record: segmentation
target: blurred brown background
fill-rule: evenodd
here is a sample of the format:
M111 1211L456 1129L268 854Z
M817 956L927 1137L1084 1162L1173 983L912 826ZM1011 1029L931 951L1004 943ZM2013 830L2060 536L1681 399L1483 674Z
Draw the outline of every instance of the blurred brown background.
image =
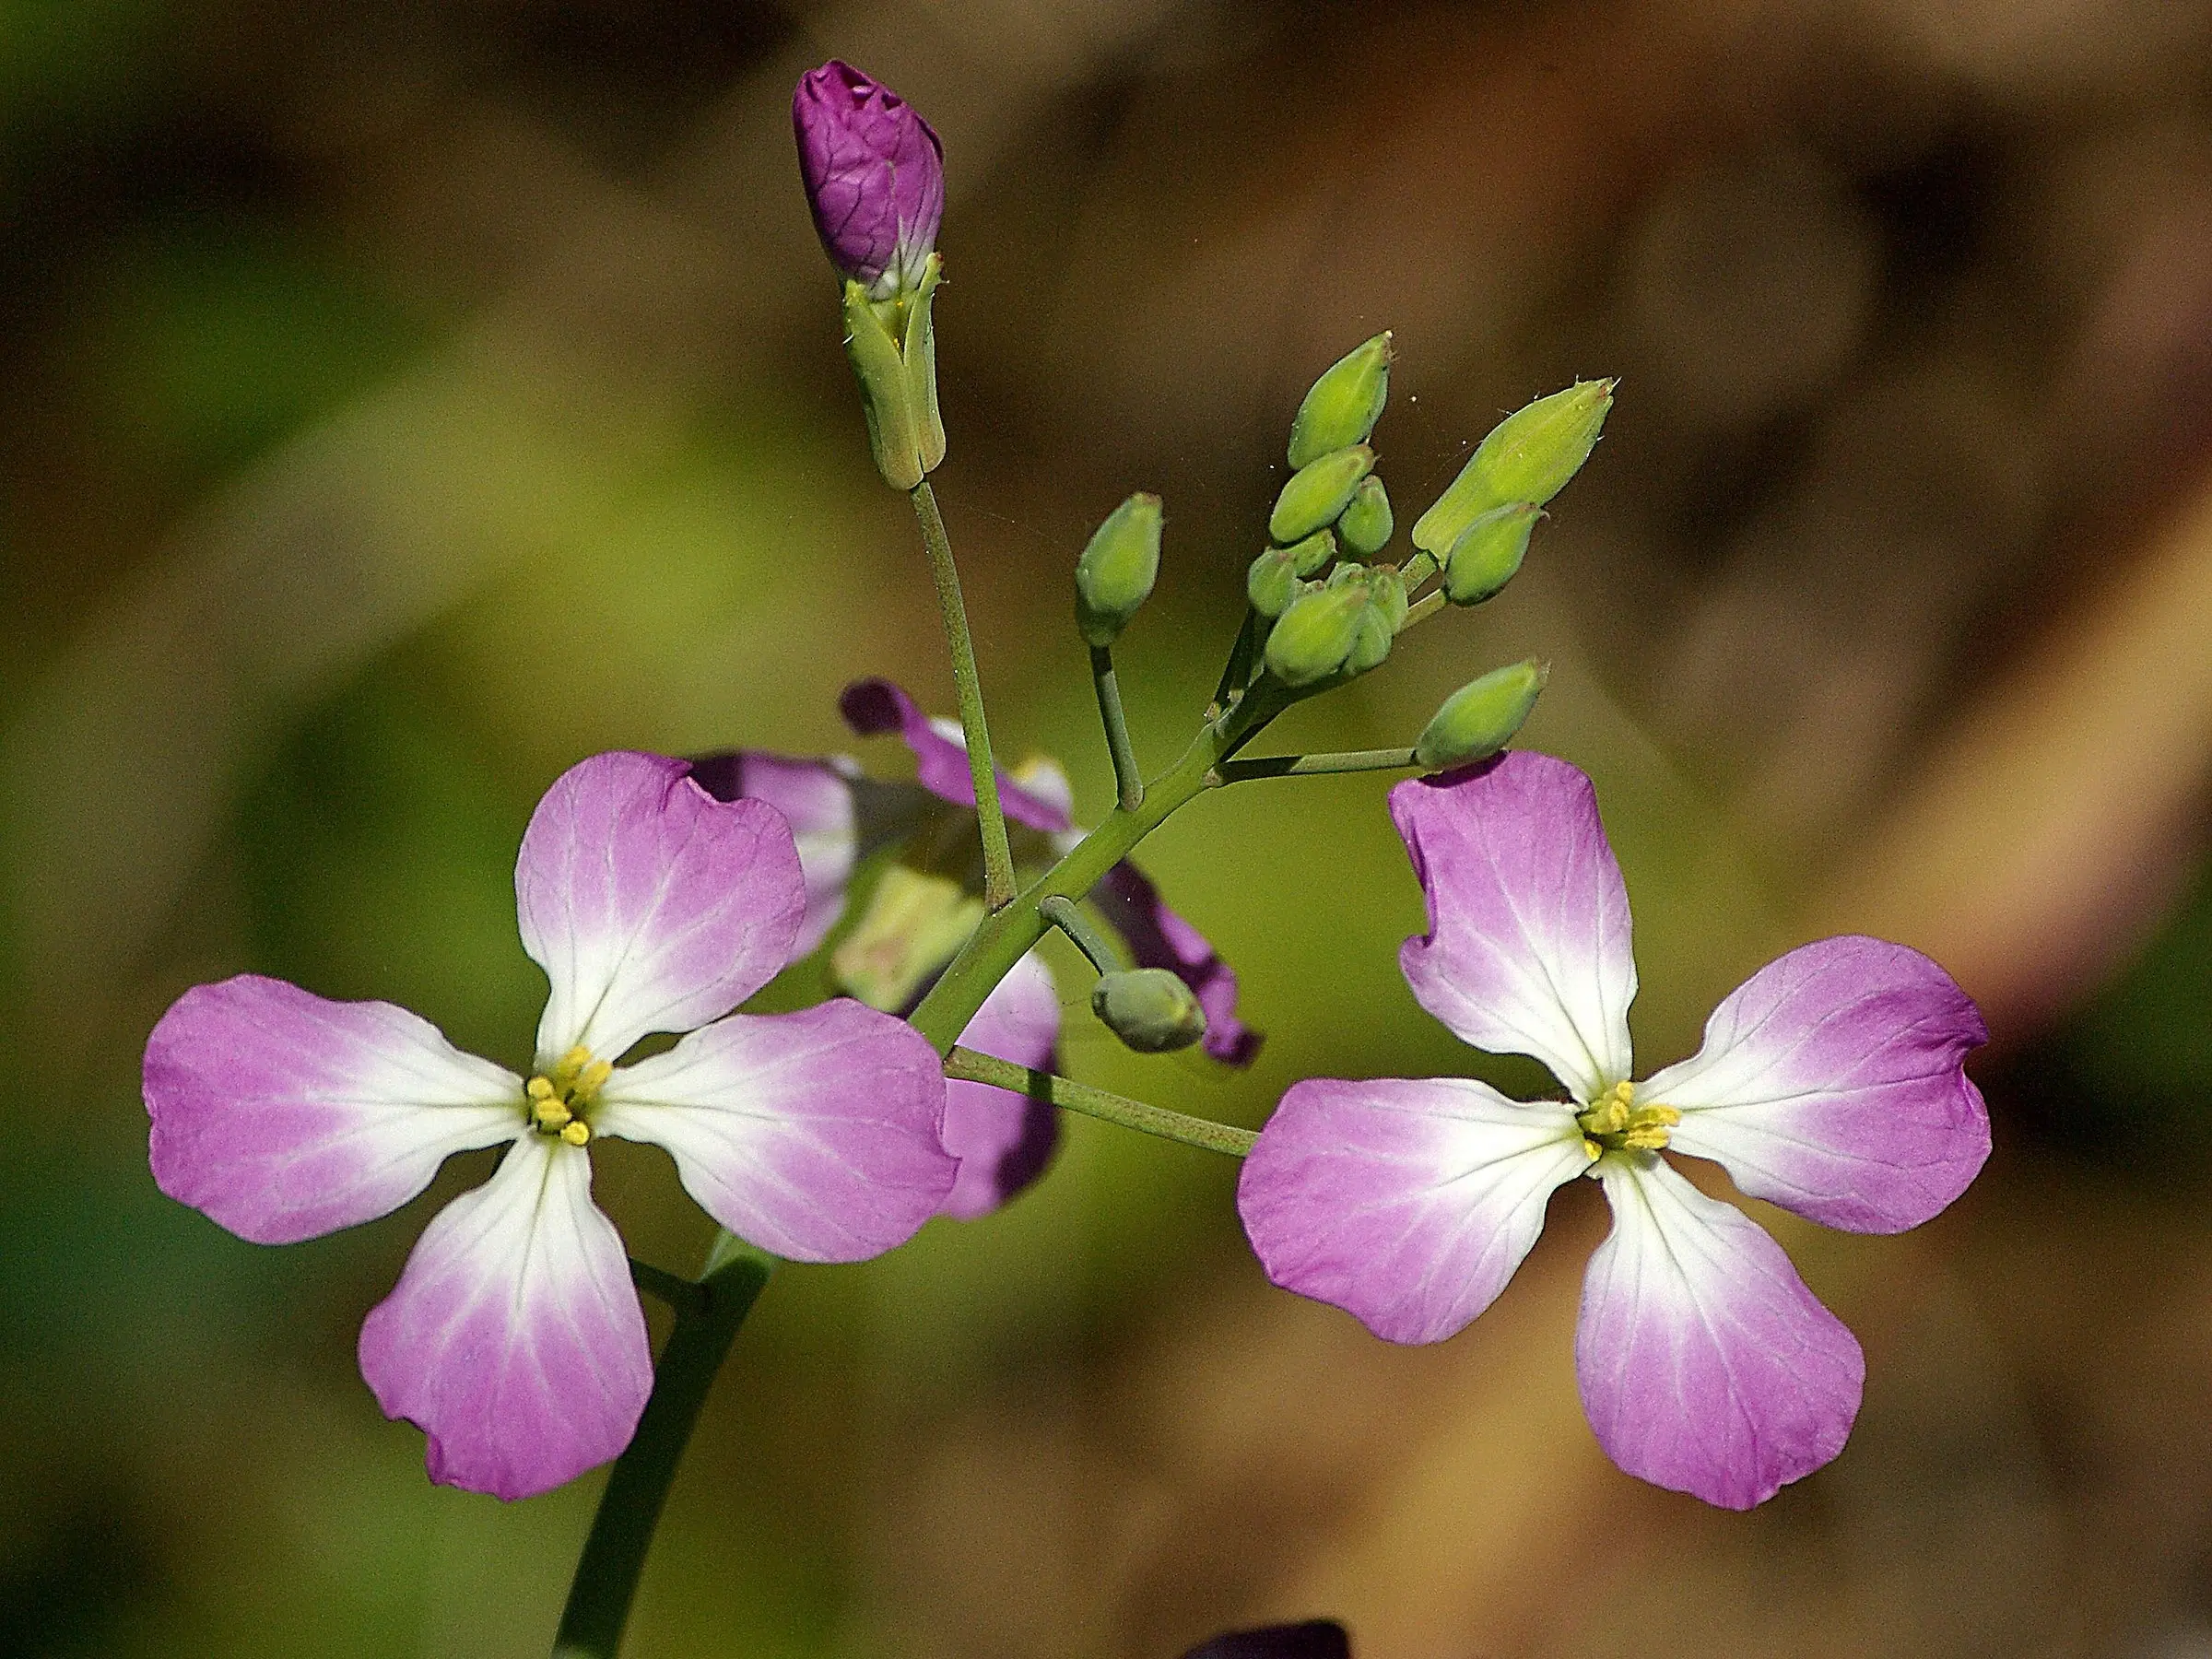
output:
M632 1635L637 1654L1160 1659L1239 1619L1337 1614L1367 1659L1525 1654L2212 1654L2212 894L2199 853L2212 707L2212 7L2184 0L1610 0L1559 4L866 4L6 0L0 21L0 837L7 1147L0 1199L0 1653L497 1656L544 1652L597 1481L513 1508L427 1486L415 1431L382 1421L352 1366L352 1336L435 1202L483 1172L472 1156L402 1218L281 1252L245 1245L152 1191L135 1071L145 1030L185 983L250 968L416 1006L469 1048L520 1058L543 987L513 939L511 859L535 793L594 747L842 747L834 693L869 672L951 700L912 520L874 477L789 149L789 85L834 53L898 86L944 133L951 182L938 330L952 455L938 484L964 561L1002 747L1065 756L1092 817L1112 793L1067 609L1068 565L1092 524L1131 488L1168 498L1168 572L1121 655L1145 752L1179 748L1225 650L1299 394L1335 355L1382 325L1399 340L1383 469L1406 524L1499 415L1581 374L1624 377L1608 436L1503 599L1432 625L1287 735L1318 747L1404 743L1453 686L1531 651L1556 664L1529 738L1593 771L1637 902L1646 1063L1686 1053L1711 1002L1777 947L1831 930L1882 932L1935 952L1986 1006L1996 1158L1952 1213L1900 1240L1846 1239L1764 1216L1869 1349L1867 1406L1841 1460L1747 1518L1638 1486L1603 1462L1575 1406L1570 1356L1576 1280L1603 1207L1577 1189L1500 1306L1449 1345L1393 1351L1334 1312L1269 1291L1240 1241L1225 1164L1086 1123L1031 1195L863 1268L786 1271L743 1338L673 1501ZM1119 1054L1070 994L1068 1070L1186 1109L1254 1124L1292 1077L1488 1069L1415 1009L1393 966L1419 900L1370 780L1258 784L1177 819L1146 861L1238 964L1270 1046L1251 1077ZM657 1153L612 1146L598 1187L641 1255L688 1267L708 1233Z

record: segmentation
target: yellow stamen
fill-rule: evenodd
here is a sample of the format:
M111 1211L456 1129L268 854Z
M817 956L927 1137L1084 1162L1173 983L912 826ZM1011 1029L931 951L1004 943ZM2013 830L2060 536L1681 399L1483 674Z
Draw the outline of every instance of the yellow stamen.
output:
M574 1092L581 1097L594 1095L609 1077L614 1068L611 1063L600 1059L583 1066L576 1081Z
M559 1129L559 1138L571 1146L581 1147L587 1144L591 1137L591 1131L588 1125L580 1120L571 1120Z
M542 1076L534 1076L526 1085L526 1093L534 1101L542 1101L551 1099L555 1092L554 1086L549 1079Z

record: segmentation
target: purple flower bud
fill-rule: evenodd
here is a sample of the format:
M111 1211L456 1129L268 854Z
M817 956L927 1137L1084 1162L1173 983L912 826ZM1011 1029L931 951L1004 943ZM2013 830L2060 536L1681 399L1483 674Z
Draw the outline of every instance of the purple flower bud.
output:
M802 173L818 232L833 264L843 275L870 288L879 300L915 285L935 241L943 212L942 147L932 126L893 92L841 60L832 60L802 76L794 94L793 116Z

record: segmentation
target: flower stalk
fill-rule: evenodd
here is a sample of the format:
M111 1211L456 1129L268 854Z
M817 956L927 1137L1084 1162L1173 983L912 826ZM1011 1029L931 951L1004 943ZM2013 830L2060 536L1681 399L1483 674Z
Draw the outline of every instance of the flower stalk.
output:
M1079 1083L1048 1072L1020 1066L956 1045L946 1057L945 1071L948 1078L986 1084L1023 1093L1030 1098L1177 1143L1242 1159L1257 1138L1255 1132L1187 1115Z

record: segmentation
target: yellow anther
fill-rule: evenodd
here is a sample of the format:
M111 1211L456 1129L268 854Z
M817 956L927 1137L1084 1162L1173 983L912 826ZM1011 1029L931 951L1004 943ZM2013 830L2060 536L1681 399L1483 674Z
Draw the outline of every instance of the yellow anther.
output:
M580 1120L571 1120L563 1125L559 1131L559 1138L569 1145L581 1147L587 1144L591 1137L591 1131L588 1125Z
M1678 1109L1659 1105L1642 1109L1645 1118L1669 1127L1677 1125L1682 1121L1682 1113Z
M1621 1136L1622 1144L1629 1148L1645 1150L1662 1150L1668 1145L1668 1134L1665 1127L1655 1124L1643 1124L1628 1130Z
M533 1101L532 1115L540 1127L549 1130L557 1129L571 1121L572 1115L567 1104L558 1099L543 1098Z
M1581 1143L1587 1161L1594 1164L1602 1155L1603 1149L1597 1141L1585 1136Z
M575 1092L580 1096L594 1095L610 1077L614 1068L611 1063L604 1060L591 1062L583 1067L574 1086Z
M555 1092L554 1087L549 1079L541 1075L531 1077L526 1085L526 1093L533 1101L542 1101L551 1099Z

